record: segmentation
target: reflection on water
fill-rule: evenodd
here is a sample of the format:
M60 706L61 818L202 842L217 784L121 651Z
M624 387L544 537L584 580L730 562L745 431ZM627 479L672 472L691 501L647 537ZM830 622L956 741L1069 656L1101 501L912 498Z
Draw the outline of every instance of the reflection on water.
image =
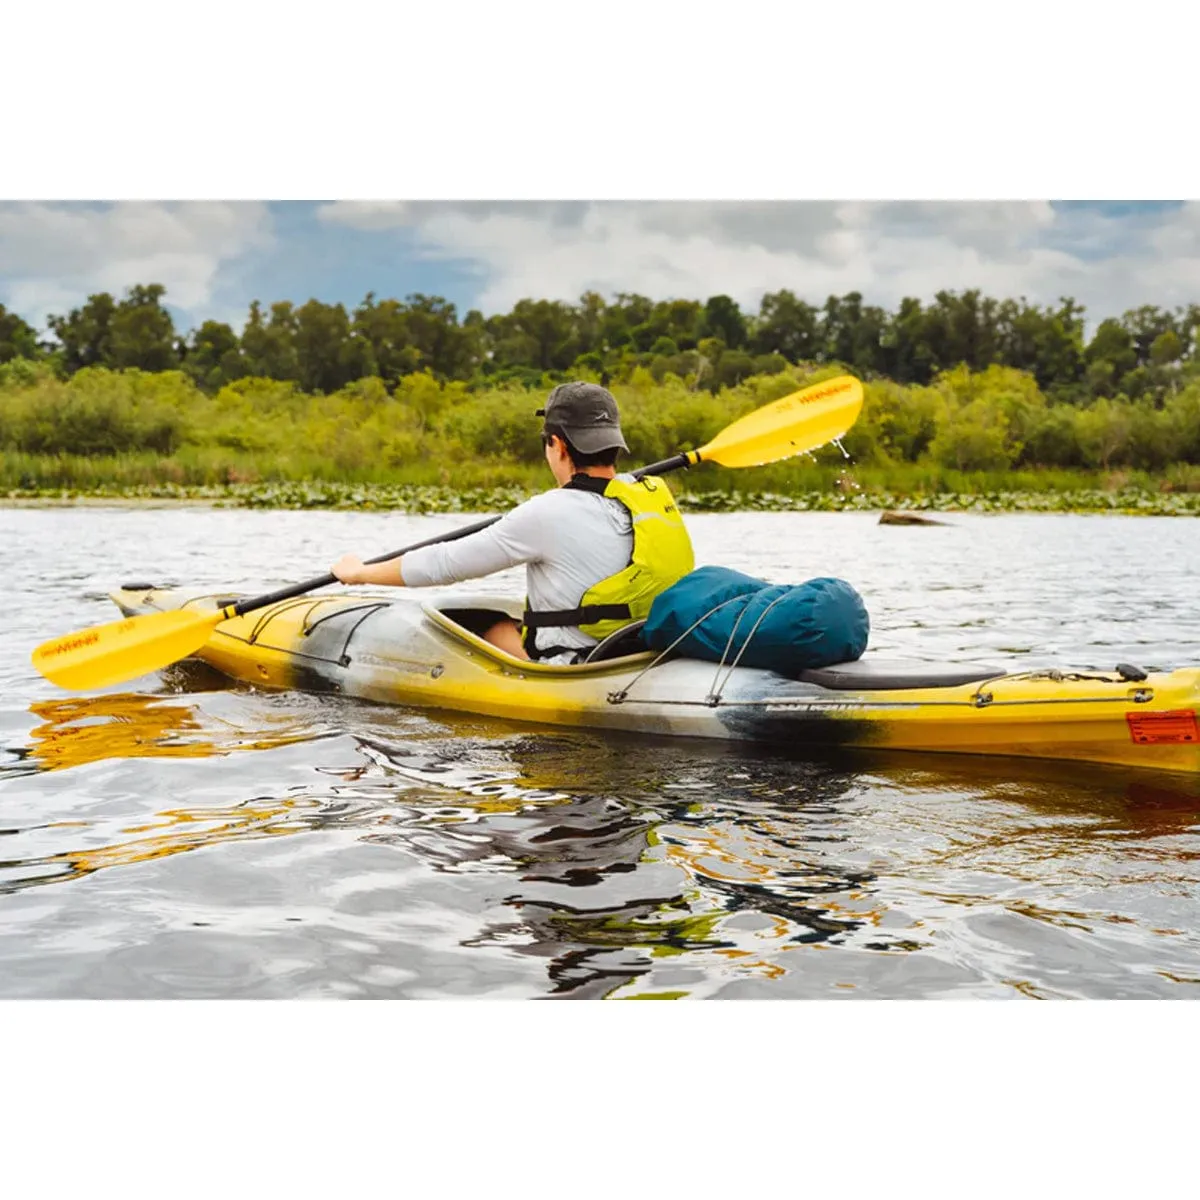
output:
M308 811L319 806L302 799L243 803L235 808L166 809L146 824L125 827L121 833L139 835L111 843L21 860L0 861L0 892L11 892L22 888L72 880L110 867L125 867L224 842L279 836L314 828L320 823L315 813ZM58 822L42 828L74 828L86 822Z
M1126 929L1179 944L1156 969L1159 980L1191 986L1200 975L1194 920L1200 783L1049 766L1020 772L986 760L857 755L844 762L800 762L783 751L668 745L553 731L479 739L477 724L432 747L368 737L337 738L338 762L308 770L309 783L228 802L168 803L141 820L65 819L7 833L71 840L71 846L0 861L0 892L12 893L121 869L129 872L184 852L307 834L348 835L358 844L403 854L434 874L484 883L490 897L455 941L460 951L481 951L532 962L542 973L547 998L688 998L767 988L749 994L850 994L865 986L863 960L924 960L947 994L1071 995L1060 981L1033 978L1021 945L1053 931L1094 942L1098 930ZM143 756L224 756L304 744L295 727L258 739L174 699L120 695L40 704L28 756L44 770ZM1184 908L1171 920L1108 909L1106 898L1147 887L1177 887ZM988 971L963 967L1000 928L1013 943L1010 963L991 945ZM240 757L247 777L262 779L258 753ZM829 973L830 949L857 969Z
M249 736L226 722L200 720L195 706L154 696L127 693L36 702L28 710L44 722L31 731L31 745L11 751L27 770L63 770L102 760L153 757L201 758L243 749L263 749L311 739L312 731L305 729L265 736L261 730ZM21 768L10 765L1 769L21 773Z
M141 517L109 514L94 524L94 577L42 575L19 609L14 645L0 654L0 996L259 996L632 998L967 997L1194 997L1200 984L1200 781L1111 769L866 751L825 755L559 730L231 686L205 668L180 667L103 696L63 696L33 679L25 651L51 633L108 618L97 601ZM1165 569L1149 585L1143 562L1187 563L1188 534L1179 523L1138 522L1136 560L1121 522L993 519L934 538L879 527L869 518L701 519L694 525L700 558L779 578L795 577L800 562L852 579L869 598L876 650L920 657L991 661L1020 646L1044 665L1186 664L1198 630L1190 581ZM206 586L280 584L293 577L298 543L326 528L315 562L346 544L397 544L394 514L372 533L358 514L206 514L204 555L187 551L192 520L157 514L151 538L166 556L160 573ZM56 543L32 514L22 554ZM1087 570L1096 555L1106 563L1102 579ZM415 520L411 541L433 531Z
M797 950L845 945L876 953L901 954L931 949L928 919L916 915L897 926L897 911L870 860L864 861L856 816L886 780L899 796L919 799L940 790L946 811L939 823L944 846L921 845L910 870L941 877L1007 870L1012 852L1039 865L1022 876L1030 884L1076 879L1110 886L1121 878L1093 862L1097 836L1148 837L1193 830L1200 810L1200 789L1097 773L1108 785L1108 801L1100 806L1078 772L1052 770L1015 778L994 764L968 762L940 772L898 755L904 765L865 781L862 773L793 761L785 755L738 762L737 750L700 760L694 750L660 747L662 773L675 776L637 799L645 767L620 767L620 751L597 741L544 735L510 744L512 758L545 784L547 759L554 760L554 779L604 778L607 794L548 797L539 791L518 822L494 819L515 809L470 804L390 817L388 830L371 838L412 849L441 871L475 871L516 877L501 915L463 945L496 945L544 960L553 995L663 998L699 995L739 977L773 980L802 969ZM933 887L921 893L921 904L992 907L1029 919L1089 931L1096 922L1120 923L1130 918L1057 906L1021 896L950 894ZM433 781L438 773L375 745L370 756L381 767ZM1027 995L1041 994L1028 980L1010 979L1006 985ZM443 767L441 785L460 789L467 781ZM613 753L597 775L594 758Z

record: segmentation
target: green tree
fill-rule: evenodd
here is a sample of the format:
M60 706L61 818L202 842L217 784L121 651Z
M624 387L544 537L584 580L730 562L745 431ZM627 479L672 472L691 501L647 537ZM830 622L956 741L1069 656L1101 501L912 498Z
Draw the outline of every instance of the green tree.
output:
M760 308L751 344L755 352L761 354L779 353L793 363L816 360L820 354L821 338L817 310L787 289L772 293L765 293L760 303Z
M1180 309L1176 323L1176 327L1183 344L1183 354L1185 358L1195 358L1200 359L1200 304L1193 303L1188 305L1186 309Z
M855 353L855 328L860 318L862 297L859 292L852 292L843 297L830 295L823 306L821 327L822 343L821 361L849 364Z
M1175 332L1174 317L1156 306L1144 305L1123 314L1122 323L1131 335L1137 354L1138 365L1148 365L1152 359L1152 347L1160 336L1169 332Z
M294 312L293 337L299 385L306 392L331 394L354 380L370 375L372 365L368 346L352 337L351 323L343 304L327 305L311 299Z
M145 286L135 284L117 306L110 319L106 364L118 369L136 368L147 372L172 370L179 365L180 358L178 341L172 317L161 303L166 289L158 283Z
M754 373L754 360L746 351L739 349L728 349L721 355L714 372L714 380L715 388L735 386Z
M269 319L264 320L259 300L251 303L249 318L241 338L243 355L250 376L281 381L299 381L300 367L296 344L296 316L292 303L284 301L272 304Z
M703 315L703 306L697 301L682 299L674 299L655 305L654 318L661 322L664 335L675 341L682 352L695 349L699 340Z
M241 351L240 341L234 330L226 323L209 320L204 322L192 335L183 360L183 367L188 376L200 387L210 393L215 393L224 385L248 374Z
M540 371L566 371L581 351L575 310L562 302L524 299L519 301L508 315L494 320L490 330L495 340L495 357L502 365L529 365Z
M4 305L0 303L0 363L5 363L19 357L32 360L39 357L40 353L35 330L18 315L8 311Z
M874 375L880 372L884 357L882 344L886 336L888 321L887 313L878 306L867 305L861 308L853 330L851 357L848 364L853 370L863 375Z
M865 430L872 433L875 444L893 462L915 462L926 452L936 435L938 418L941 407L939 394L931 388L909 389L888 381L880 381L865 388L864 419Z
M930 446L930 456L941 465L962 471L1005 469L1011 465L1013 457L1009 444L1007 423L1001 411L981 399L972 401L952 414L947 413L939 423L938 431Z
M933 360L945 368L964 363L973 370L980 370L997 360L999 346L998 307L995 301L981 298L978 290L971 289L960 296L947 290L936 293L935 302L924 314L922 334L932 353Z
M1183 343L1179 335L1173 330L1167 330L1156 337L1150 348L1150 362L1156 366L1166 366L1177 362L1183 355Z
M1083 340L1083 310L1072 298L1063 298L1057 309L1042 309L1037 306L1007 301L997 308L997 343L1000 361L1005 365L1033 373L1040 387L1077 395L1085 372L1085 358Z
M1024 461L1042 466L1066 468L1082 467L1084 463L1075 428L1079 411L1069 405L1048 407L1030 431L1024 452Z
M604 319L607 306L602 296L594 291L588 291L581 296L577 312L577 329L582 355L599 354L605 349L604 338Z
M468 379L482 360L484 349L482 324L470 322L459 324L455 305L438 296L428 296L418 293L407 297L406 316L410 342L420 351L422 367L430 369L440 379Z
M702 339L698 342L695 378L695 386L704 386L713 392L719 388L717 372L727 348L720 338L711 337Z
M1110 396L1119 388L1123 379L1137 366L1138 358L1132 334L1119 320L1107 319L1100 323L1085 350L1086 378L1088 389L1093 396Z
M1161 471L1178 457L1173 441L1170 415L1152 402L1145 400L1129 404L1130 423L1128 441L1122 451L1129 465L1138 469L1150 471Z
M1106 470L1113 464L1128 443L1132 431L1131 406L1102 397L1077 415L1076 433L1084 461L1088 466L1097 466Z
M616 350L632 342L632 329L646 323L651 317L654 306L652 301L645 297L631 293L618 293L614 302L604 309L602 320L603 347L607 350Z
M372 291L353 313L352 334L359 347L366 374L379 376L389 388L394 389L400 379L409 374L419 370L422 356L419 348L412 344L406 306L393 299L377 301Z
M743 349L748 343L748 324L735 301L727 295L717 295L709 298L705 303L698 333L705 338L720 338L730 350Z
M1200 464L1200 379L1196 379L1182 389L1168 401L1163 410L1163 418L1169 428L1173 460Z
M110 365L111 324L117 308L115 299L107 291L89 295L86 303L65 316L53 315L48 316L48 325L60 344L63 368L68 376L88 366Z
M926 384L933 378L937 356L930 344L927 318L920 301L914 298L904 298L896 315L889 320L880 336L880 362L882 374L899 383Z

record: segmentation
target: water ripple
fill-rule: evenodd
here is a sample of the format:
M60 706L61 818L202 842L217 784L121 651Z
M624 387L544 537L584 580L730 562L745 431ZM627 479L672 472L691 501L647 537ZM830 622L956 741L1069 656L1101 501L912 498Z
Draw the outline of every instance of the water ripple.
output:
M271 586L304 575L348 546L390 545L462 522L386 515L22 510L11 514L10 546L32 566L0 665L0 996L724 998L861 997L1195 997L1200 978L1200 782L1113 770L895 754L812 760L777 751L526 728L470 717L389 709L333 698L258 692L191 665L88 697L61 694L32 674L27 650L50 633L111 618L104 596L133 545L156 553L126 573L213 585ZM1125 659L1168 668L1191 661L1200 628L1185 567L1192 531L1187 522L1065 517L955 518L948 537L878 526L871 516L773 514L694 518L698 555L778 580L837 573L861 588L872 614L872 653L1098 669Z

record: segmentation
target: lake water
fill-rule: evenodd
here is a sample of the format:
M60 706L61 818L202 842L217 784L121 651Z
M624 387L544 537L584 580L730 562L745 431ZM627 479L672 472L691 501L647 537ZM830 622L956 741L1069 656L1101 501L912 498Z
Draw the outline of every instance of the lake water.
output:
M11 596L9 633L0 651L0 997L827 998L1194 997L1200 995L1200 781L1152 773L894 753L815 763L777 751L530 727L232 685L197 665L84 696L55 690L29 664L30 650L44 638L116 617L107 590L129 581L266 589L321 573L344 549L376 556L475 517L90 507L0 509ZM881 527L875 514L738 514L689 517L698 557L780 582L837 574L857 586L872 613L871 653L1027 667L1112 668L1118 661L1168 669L1200 661L1200 623L1192 574L1200 528L1188 519L1048 515L946 516L947 528ZM521 591L518 572L473 585Z

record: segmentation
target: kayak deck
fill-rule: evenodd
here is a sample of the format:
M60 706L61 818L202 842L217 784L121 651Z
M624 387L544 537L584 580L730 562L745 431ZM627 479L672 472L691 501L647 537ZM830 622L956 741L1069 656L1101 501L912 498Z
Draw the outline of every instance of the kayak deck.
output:
M620 729L646 733L770 742L800 747L855 746L1072 760L1200 773L1200 668L1155 673L1030 671L1012 674L984 665L910 663L871 656L790 679L769 671L635 652L571 667L517 660L471 632L501 615L520 616L521 603L507 597L460 595L425 604L411 598L343 592L301 596L219 624L197 657L233 678L272 688L335 692L378 702L453 710L540 723ZM209 612L240 597L228 594L167 591L138 585L111 594L126 616L183 607Z

